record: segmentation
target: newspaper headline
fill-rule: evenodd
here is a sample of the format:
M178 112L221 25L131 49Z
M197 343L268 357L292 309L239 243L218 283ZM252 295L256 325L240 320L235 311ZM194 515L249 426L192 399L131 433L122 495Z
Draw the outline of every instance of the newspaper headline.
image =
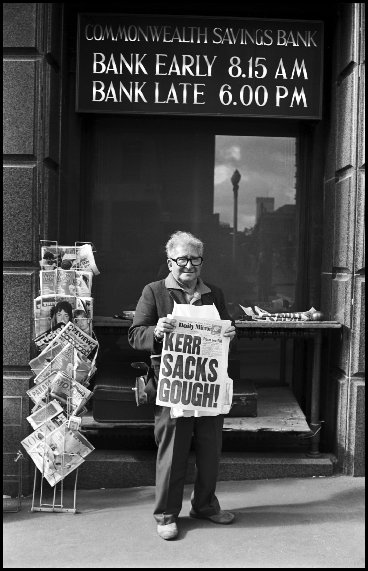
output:
M156 404L169 407L178 406L185 410L214 411L227 403L228 399L227 390L227 374L229 343L229 338L223 336L225 331L232 323L227 320L218 320L198 319L177 317L177 323L173 332L165 335L164 339L158 385Z

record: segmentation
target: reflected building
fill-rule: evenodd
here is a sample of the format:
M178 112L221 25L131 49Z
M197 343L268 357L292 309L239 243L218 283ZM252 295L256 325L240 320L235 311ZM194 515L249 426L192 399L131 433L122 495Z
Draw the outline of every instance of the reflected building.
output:
M297 266L296 227L296 204L286 204L274 210L274 197L256 197L256 221L253 228L245 228L242 232L238 231L237 236L238 251L236 264L232 264L232 243L234 229L228 224L220 223L217 214L213 218L213 233L217 236L216 245L216 253L218 274L216 277L219 282L226 281L227 298L230 304L253 305L258 305L265 309L277 311L292 307L295 296L295 290Z
M280 309L291 306L294 300L296 277L296 235L295 231L296 219L296 204L286 204L273 211L274 199L257 199L257 220L252 232L252 252L255 262L256 296L258 303L269 306L273 309Z
M274 197L257 197L256 200L256 222L257 224L263 214L267 212L273 212L274 210L274 204L275 200Z

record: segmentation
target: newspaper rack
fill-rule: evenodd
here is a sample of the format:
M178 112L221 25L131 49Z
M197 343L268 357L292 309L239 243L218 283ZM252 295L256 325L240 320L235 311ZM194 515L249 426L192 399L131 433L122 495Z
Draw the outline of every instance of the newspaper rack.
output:
M93 357L86 359L90 368L84 384L78 383L76 371L80 371L80 358L78 339L72 335L66 343L68 348L65 354L69 370L63 369L62 350L53 359L54 349L48 350L52 352L51 360L46 367L44 358L41 367L43 379L27 391L35 403L32 413L27 419L36 431L21 442L35 463L31 512L51 512L76 513L78 470L84 459L94 448L79 431L80 421L79 414L86 410L84 406L91 393L86 387L96 370L95 363L100 348L92 327L93 314L88 315L89 333L77 326L77 320L73 323L75 314L71 313L71 323L64 326L58 325L51 327L51 319L34 317L34 331L38 336L40 320L44 319L51 328L52 337L59 331L76 331L82 338L94 343ZM47 251L50 264L59 264L60 260L58 242L41 240L41 253ZM75 242L73 267L78 270L77 257L77 247L90 243L92 252L96 251L91 242ZM48 417L48 406L58 407L57 414ZM64 477L74 478L74 483L64 487ZM73 246L66 246L66 250L73 260ZM41 391L35 399L33 391L36 386L36 391ZM48 348L54 345L48 341L44 341ZM72 492L72 499L65 491ZM30 362L32 363L39 359L40 355ZM93 313L93 297L91 304L91 310ZM51 249L46 251L43 246ZM52 252L57 253L53 258ZM49 295L51 302L53 296ZM75 294L75 299L80 296ZM41 261L48 263L46 259ZM57 298L55 294L54 304Z
M75 475L75 479L73 491L73 507L68 507L70 508L64 506L64 491L63 480L61 480L60 485L60 503L56 504L56 493L57 489L56 486L54 487L53 498L52 503L48 503L43 500L43 475L41 475L41 480L39 501L39 505L35 505L37 474L38 469L35 466L34 482L32 500L31 511L34 512L42 511L49 512L78 513L76 505L77 485L78 469L76 470Z

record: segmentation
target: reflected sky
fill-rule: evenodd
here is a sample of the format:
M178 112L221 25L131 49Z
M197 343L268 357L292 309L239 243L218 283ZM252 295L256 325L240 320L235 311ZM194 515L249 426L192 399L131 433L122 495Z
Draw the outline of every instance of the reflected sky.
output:
M246 228L252 228L255 223L257 197L273 197L275 201L275 210L285 204L295 204L295 138L277 137L264 137L217 135L216 140L216 148L214 182L214 213L220 213L220 223L228 223L233 228L233 191L230 179L235 169L239 171L241 175L238 194L238 230L242 231Z

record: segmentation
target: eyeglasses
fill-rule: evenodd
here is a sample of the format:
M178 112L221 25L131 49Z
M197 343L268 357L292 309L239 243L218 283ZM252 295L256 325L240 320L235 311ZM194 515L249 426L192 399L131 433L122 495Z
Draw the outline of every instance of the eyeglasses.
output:
M178 266L181 267L185 267L190 261L193 266L200 266L203 262L203 257L188 258L186 257L178 257L177 259L169 258L170 260L175 261Z

